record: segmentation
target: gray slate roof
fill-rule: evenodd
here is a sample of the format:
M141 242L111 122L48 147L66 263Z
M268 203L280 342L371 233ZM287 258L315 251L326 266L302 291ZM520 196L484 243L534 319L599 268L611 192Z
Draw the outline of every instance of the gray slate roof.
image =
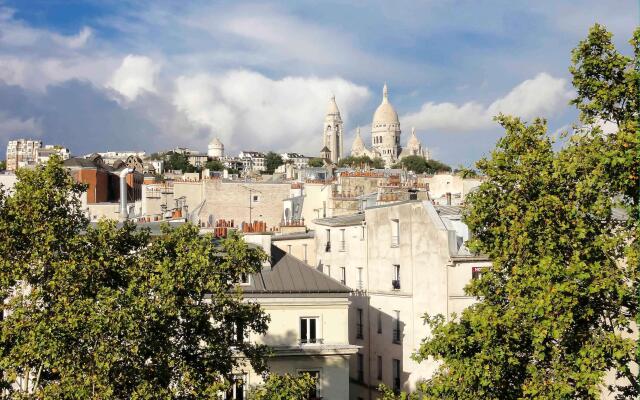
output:
M326 218L316 219L312 221L316 224L334 227L343 226L347 226L360 225L365 219L364 213L359 213L355 214L345 215Z
M252 275L249 285L242 288L246 294L263 296L273 294L283 294L305 296L322 294L326 296L345 297L352 291L348 287L320 272L296 258L272 245L272 268L265 268L260 272Z

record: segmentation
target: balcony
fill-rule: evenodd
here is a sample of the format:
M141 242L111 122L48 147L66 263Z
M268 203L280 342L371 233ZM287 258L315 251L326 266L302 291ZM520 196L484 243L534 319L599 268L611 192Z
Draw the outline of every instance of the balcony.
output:
M347 251L346 250L346 243L345 241L341 241L339 242L338 251L343 252Z
M356 338L359 339L363 339L363 325L362 323L358 323L357 325L356 323Z
M395 290L399 290L401 288L400 284L400 280L392 280L392 288Z
M399 236L392 236L391 239L391 246L392 248L396 248L399 247Z
M364 284L362 280L358 280L357 283L357 287L356 285L357 290L364 290Z

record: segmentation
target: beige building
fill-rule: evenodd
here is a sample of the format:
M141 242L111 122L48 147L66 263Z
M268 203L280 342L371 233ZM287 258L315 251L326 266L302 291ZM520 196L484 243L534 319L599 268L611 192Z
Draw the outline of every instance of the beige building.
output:
M251 334L248 340L270 346L273 354L268 361L268 367L272 373L297 375L306 372L317 378L317 383L310 398L329 400L340 400L349 398L349 360L358 350L357 346L349 344L349 325L350 289L283 251L270 245L272 235L244 235L247 241L262 245L270 254L271 262L259 273L251 275L241 286L246 301L257 302L270 317L268 332L264 335ZM249 368L237 371L238 381L228 398L235 399L247 398L247 388L262 384L262 377Z
M359 354L351 360L351 399L377 399L377 387L381 382L397 390L414 390L417 381L430 377L437 365L428 361L417 364L410 357L418 348L421 341L429 332L423 321L424 314L449 316L453 312L459 312L475 300L464 293L463 287L489 265L488 259L471 255L464 244L468 237L466 226L461 222L460 208L435 206L429 201L415 200L368 208L362 213L316 220L316 266L326 274L342 282L354 290L350 312L350 343L361 346Z

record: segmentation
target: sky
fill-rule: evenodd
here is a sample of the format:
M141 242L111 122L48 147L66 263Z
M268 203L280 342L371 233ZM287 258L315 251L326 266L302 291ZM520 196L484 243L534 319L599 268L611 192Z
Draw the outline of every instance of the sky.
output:
M456 1L452 0L394 1L276 1L272 2L129 0L0 0L0 149L13 138L37 138L48 144L61 144L77 155L99 151L132 150L152 152L182 146L205 152L209 141L218 136L229 155L244 150L295 152L317 157L322 145L322 124L330 96L335 95L344 123L346 152L350 147L358 126L369 146L371 117L381 100L383 83L388 83L390 100L400 117L403 144L408 140L412 128L433 157L455 166L469 166L492 150L503 132L491 118L500 112L516 115L528 121L539 116L548 120L550 136L568 129L578 116L569 102L573 95L569 68L570 53L595 22L603 24L614 34L614 41L622 52L631 53L627 42L638 23L638 1L629 0Z

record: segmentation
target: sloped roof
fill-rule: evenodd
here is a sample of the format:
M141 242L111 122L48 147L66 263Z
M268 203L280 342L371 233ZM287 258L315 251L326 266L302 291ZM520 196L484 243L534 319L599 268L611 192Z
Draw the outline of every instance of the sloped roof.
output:
M360 225L365 219L364 213L358 213L356 214L352 214L318 219L312 220L315 224L334 227L345 226L349 226Z
M304 296L317 295L341 297L348 296L351 290L336 280L320 272L296 258L272 245L272 268L265 268L260 272L252 275L250 285L241 287L246 294L257 295L283 294Z

